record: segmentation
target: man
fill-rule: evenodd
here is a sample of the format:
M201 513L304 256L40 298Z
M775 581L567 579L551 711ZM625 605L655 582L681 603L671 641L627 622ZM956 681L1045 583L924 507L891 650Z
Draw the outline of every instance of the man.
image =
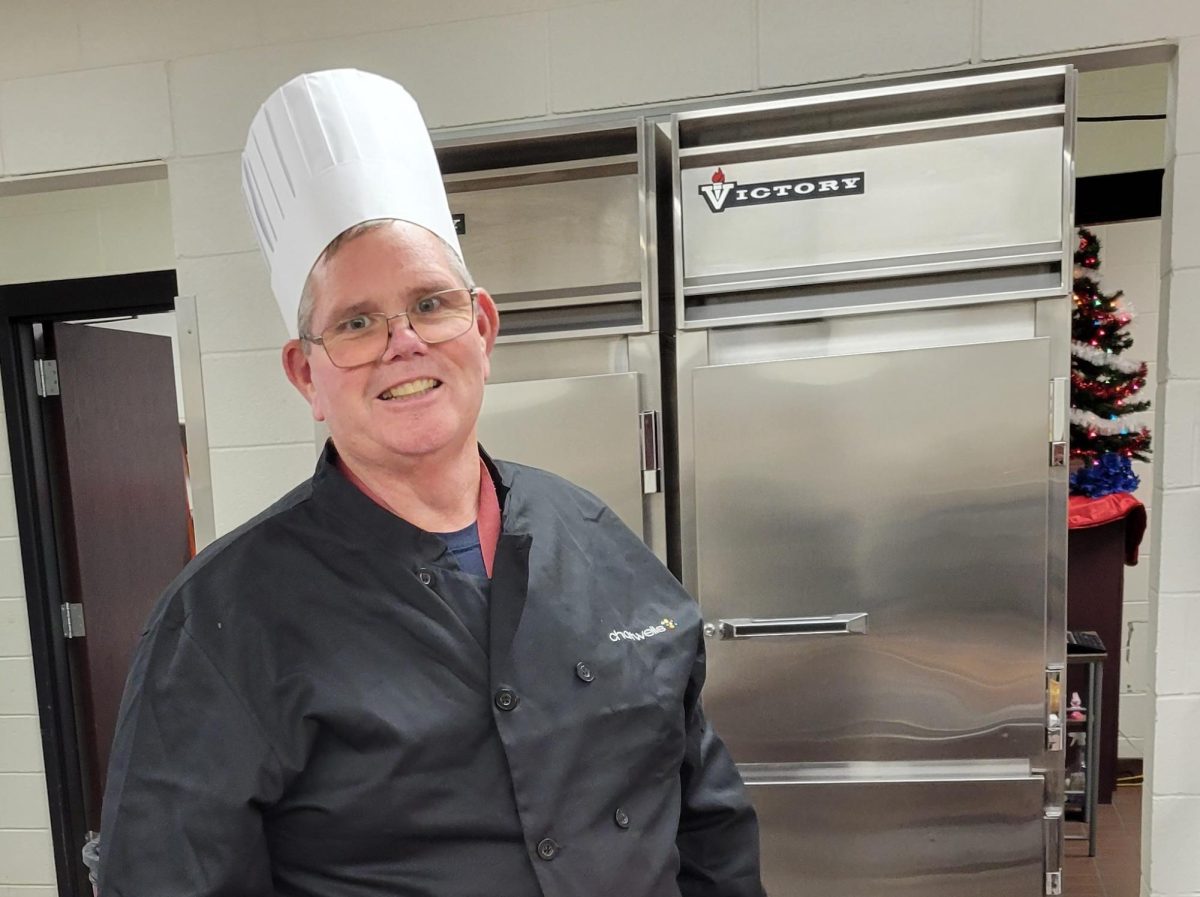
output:
M431 144L414 103L397 84L361 72L339 71L299 77L269 98L251 128L244 168L248 199L281 306L296 335L282 350L285 372L332 434L313 479L198 556L159 602L134 662L118 727L104 808L100 887L103 897L179 895L312 895L751 897L761 896L756 821L735 768L699 707L704 668L698 609L637 537L595 497L547 473L490 459L476 444L476 424L499 322L495 304L463 266Z

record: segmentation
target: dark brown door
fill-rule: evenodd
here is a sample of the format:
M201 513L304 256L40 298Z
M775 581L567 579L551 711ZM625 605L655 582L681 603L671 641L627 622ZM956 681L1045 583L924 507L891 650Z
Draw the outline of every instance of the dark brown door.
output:
M55 324L46 343L58 365L60 396L47 400L58 449L55 473L65 600L82 605L86 636L69 641L82 753L88 785L88 824L98 831L100 804L119 704L131 656L155 600L189 559L189 511L186 491L184 454L174 383L174 368L169 337L77 324Z

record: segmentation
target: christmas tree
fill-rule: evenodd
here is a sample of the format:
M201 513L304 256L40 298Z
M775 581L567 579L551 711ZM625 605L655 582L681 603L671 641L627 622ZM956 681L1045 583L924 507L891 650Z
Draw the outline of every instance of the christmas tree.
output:
M1123 292L1104 293L1092 275L1099 267L1100 243L1093 233L1081 228L1075 254L1072 325L1071 420L1071 457L1083 462L1071 477L1072 493L1095 497L1115 492L1133 492L1140 481L1132 471L1131 460L1148 460L1151 438L1147 427L1132 428L1122 418L1149 408L1151 403L1138 395L1146 384L1147 364L1122 358L1122 354L1134 343L1131 335L1125 330L1133 315L1123 301Z

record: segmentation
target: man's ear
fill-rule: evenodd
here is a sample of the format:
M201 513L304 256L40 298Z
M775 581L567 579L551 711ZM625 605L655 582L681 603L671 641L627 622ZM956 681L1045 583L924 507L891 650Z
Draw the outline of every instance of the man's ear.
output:
M326 418L318 398L312 376L312 368L309 356L305 351L300 339L291 339L283 346L281 359L286 376L291 383L310 405L314 419L321 422Z
M486 354L490 355L495 343L500 328L498 312L495 302L488 292L481 288L477 289L477 304L476 327L483 341Z

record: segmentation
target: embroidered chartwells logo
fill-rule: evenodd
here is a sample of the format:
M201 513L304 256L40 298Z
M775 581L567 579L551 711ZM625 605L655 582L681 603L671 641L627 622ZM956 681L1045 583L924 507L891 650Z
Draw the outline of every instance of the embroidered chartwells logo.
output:
M727 181L722 169L718 168L713 174L711 183L699 186L699 193L703 196L712 212L719 213L731 208L769 203L860 194L865 194L865 172L858 172L817 177L753 183L740 185L735 181Z
M675 629L677 624L672 619L664 618L659 624L648 627L638 632L633 632L626 630L615 630L609 633L609 639L613 642L618 642L622 640L641 641Z

